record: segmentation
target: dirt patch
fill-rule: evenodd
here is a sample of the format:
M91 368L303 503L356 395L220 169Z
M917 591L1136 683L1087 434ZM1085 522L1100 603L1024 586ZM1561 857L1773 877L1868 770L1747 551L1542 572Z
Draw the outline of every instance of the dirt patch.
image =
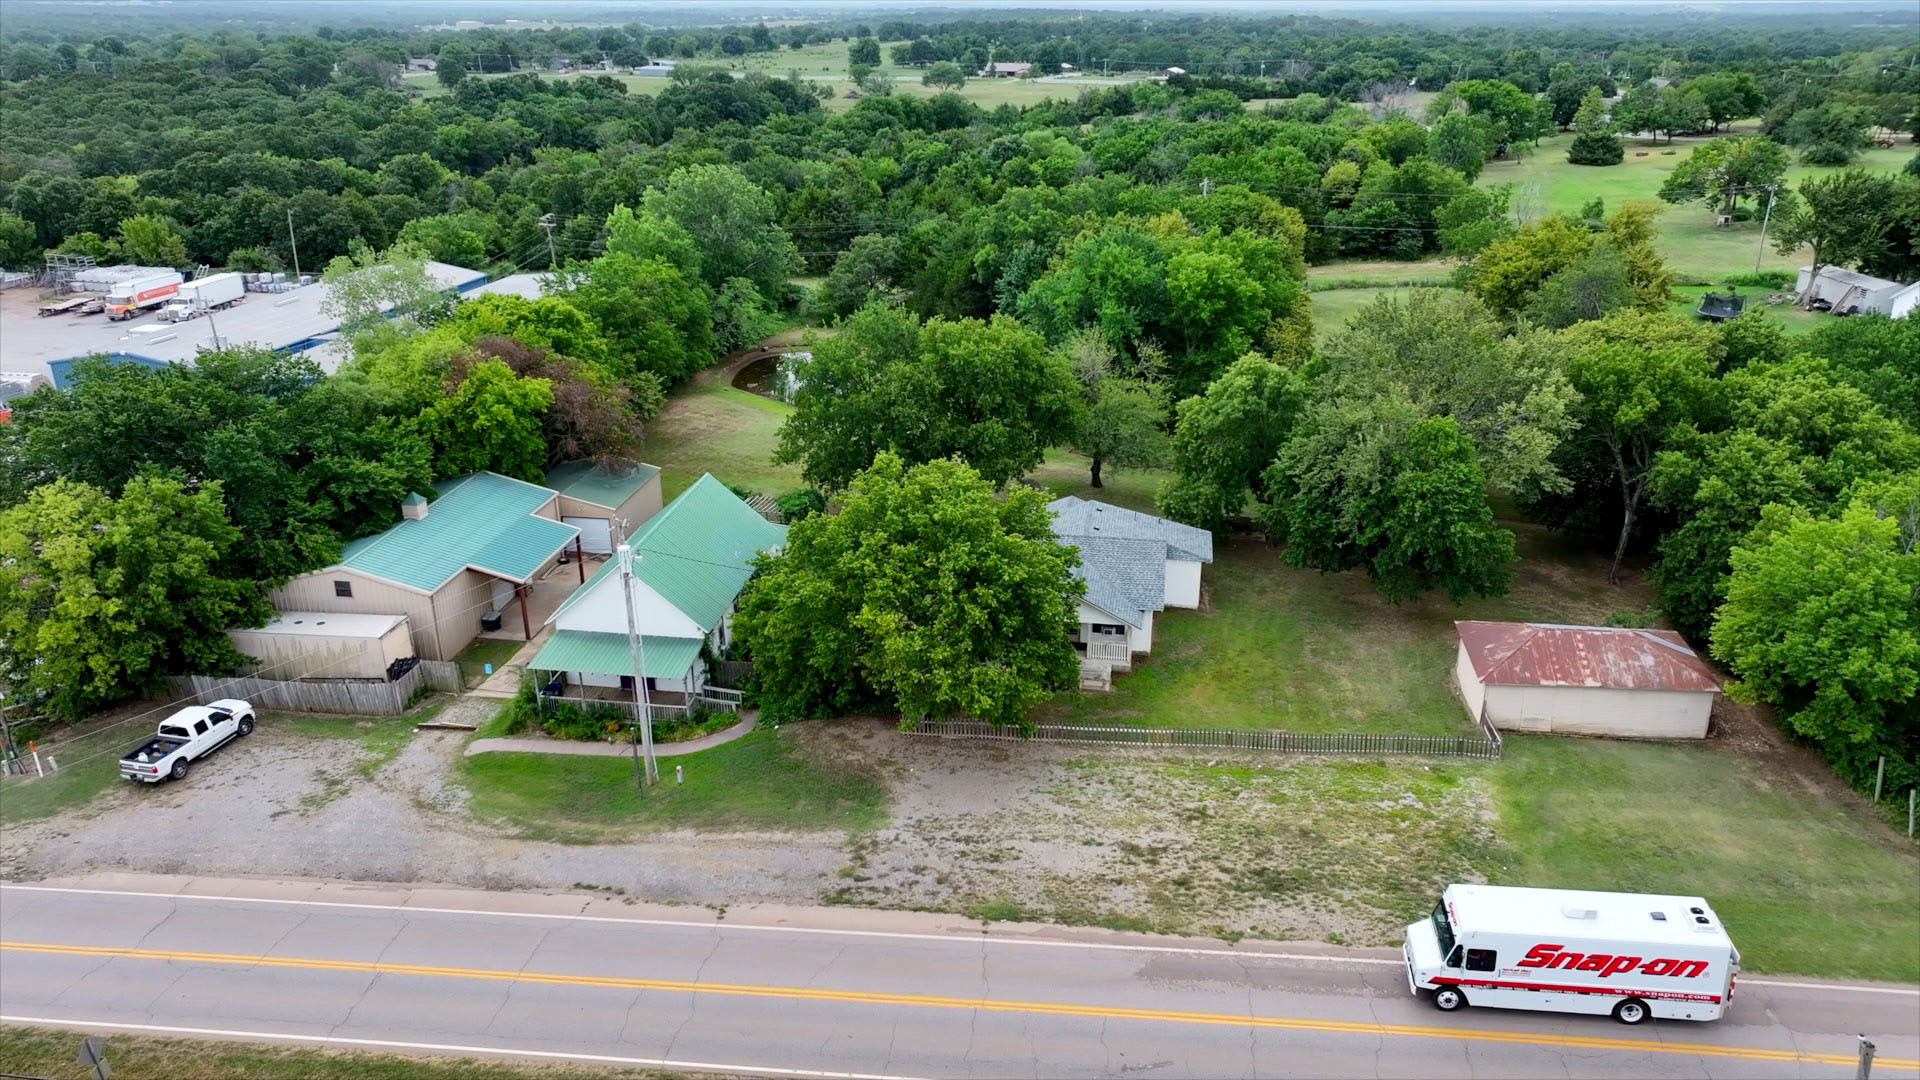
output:
M1478 880L1473 868L1493 845L1491 784L1475 769L1436 764L1278 758L1268 755L1173 756L1041 745L1010 745L899 736L879 726L822 726L819 735L863 756L878 757L898 780L895 817L889 826L851 842L849 862L826 899L843 904L964 911L988 918L1029 919L1184 933L1378 945L1397 941L1406 921L1448 882ZM1327 816L1321 806L1336 802L1342 813Z

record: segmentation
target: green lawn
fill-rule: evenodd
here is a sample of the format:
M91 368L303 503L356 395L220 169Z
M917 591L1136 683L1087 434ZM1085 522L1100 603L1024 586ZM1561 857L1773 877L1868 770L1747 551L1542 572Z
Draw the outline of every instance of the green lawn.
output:
M1309 293L1315 334L1322 338L1342 328L1362 309L1381 296L1405 297L1412 289L1385 287L1360 287L1316 290Z
M724 482L774 496L802 486L799 466L777 466L771 462L779 427L793 407L734 388L710 370L672 393L665 410L647 426L640 457L662 469L663 498L672 499L706 471Z
M1506 849L1500 864L1485 869L1494 883L1704 895L1724 919L1749 971L1920 982L1920 854L1824 777L1802 777L1797 769L1820 768L1803 755L1759 755L1719 746L1663 745L1536 736L1509 737L1504 760L1493 770L1499 831Z
M1169 610L1155 615L1153 650L1128 673L1116 675L1112 693L1065 692L1035 714L1044 721L1170 728L1271 729L1308 732L1459 734L1474 728L1448 687L1456 639L1452 623L1460 619L1522 619L1561 622L1604 622L1620 611L1645 610L1651 598L1643 584L1606 586L1604 559L1567 547L1536 527L1514 526L1522 556L1510 595L1452 605L1439 593L1400 606L1384 603L1360 573L1331 575L1284 566L1278 549L1250 537L1216 543L1215 562L1204 570L1209 610Z
M1574 213L1595 196L1602 197L1610 211L1629 199L1654 199L1666 176L1705 138L1690 138L1656 146L1639 139L1627 139L1627 155L1621 165L1606 167L1576 166L1565 161L1571 135L1556 135L1518 159L1489 162L1478 181L1482 185L1509 183L1515 184L1514 209L1536 213ZM1769 241L1761 251L1759 220L1720 227L1714 225L1714 215L1701 203L1669 205L1659 220L1657 248L1683 278L1715 282L1730 272L1751 271L1758 255L1761 269L1797 269L1804 261L1802 254L1780 255ZM1911 145L1886 149L1871 149L1859 156L1857 166L1897 172L1915 153ZM1837 169L1796 165L1786 175L1790 185Z
M464 687L470 689L478 685L488 677L484 665L492 664L496 672L518 652L525 642L512 640L477 637L453 659L459 664Z
M79 1077L84 1073L73 1063L84 1034L99 1034L106 1039L106 1058L114 1076L130 1079L166 1077L172 1080L281 1080L297 1076L309 1080L617 1080L661 1080L681 1074L598 1065L588 1066L554 1062L529 1063L473 1058L404 1056L252 1042L220 1042L156 1037L106 1031L61 1031L38 1027L10 1026L0 1028L0 1073L10 1076Z
M637 831L680 828L797 831L869 829L885 821L885 786L871 773L848 762L816 762L798 751L798 738L779 729L762 729L738 740L689 755L661 759L662 782L642 795L637 792L630 758L495 752L463 758L458 768L470 795L468 811L479 819L504 823L523 837L573 843L599 842ZM684 767L685 784L674 783L674 766Z
M1025 477L1026 481L1045 489L1054 497L1073 495L1155 514L1155 492L1172 474L1168 469L1117 469L1106 465L1102 471L1103 487L1096 489L1091 486L1089 458L1069 450L1055 448L1047 451L1043 464Z

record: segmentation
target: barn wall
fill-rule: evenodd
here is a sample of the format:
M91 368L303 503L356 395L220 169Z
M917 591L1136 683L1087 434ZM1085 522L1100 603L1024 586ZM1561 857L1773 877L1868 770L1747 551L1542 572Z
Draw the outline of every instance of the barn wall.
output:
M412 648L402 655L417 655L425 659L451 659L451 652L443 655L435 649L438 643L433 598L427 593L403 587L352 569L337 567L298 576L270 593L270 600L278 611L297 611L405 615L412 634ZM336 597L334 583L338 580L350 581L352 597Z
M1475 673L1464 643L1458 645L1454 674L1455 682L1470 717L1477 721L1485 698L1486 689Z
M1676 739L1705 738L1715 693L1570 687L1491 686L1486 689L1489 717L1501 729L1615 737Z
M1202 563L1192 560L1167 559L1166 563L1164 603L1167 607L1198 608L1200 600Z

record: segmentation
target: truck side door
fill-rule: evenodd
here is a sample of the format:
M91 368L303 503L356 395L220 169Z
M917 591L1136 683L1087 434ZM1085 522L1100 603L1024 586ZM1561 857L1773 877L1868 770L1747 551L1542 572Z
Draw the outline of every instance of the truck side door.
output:
M193 736L187 748L189 758L198 757L208 749L214 740L209 734L210 727L206 719L195 720L192 726Z

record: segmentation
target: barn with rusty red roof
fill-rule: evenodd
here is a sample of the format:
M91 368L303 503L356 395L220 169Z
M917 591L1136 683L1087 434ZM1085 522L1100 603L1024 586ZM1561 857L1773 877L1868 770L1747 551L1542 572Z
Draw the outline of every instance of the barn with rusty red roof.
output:
M1713 669L1675 632L1667 630L1532 623L1460 621L1455 683L1469 712L1505 730L1637 738L1704 738L1721 683Z

